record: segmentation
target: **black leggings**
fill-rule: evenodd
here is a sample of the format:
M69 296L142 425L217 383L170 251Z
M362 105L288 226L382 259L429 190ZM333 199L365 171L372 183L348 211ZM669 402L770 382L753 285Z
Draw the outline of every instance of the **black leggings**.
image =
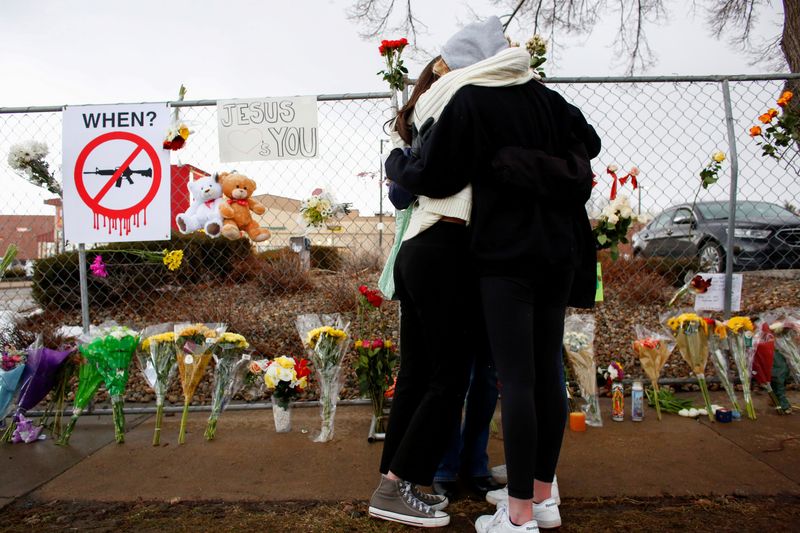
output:
M498 277L483 277L480 282L484 311L492 354L499 377L505 454L508 473L508 488L510 496L521 499L533 498L533 478L545 482L552 482L560 451L567 413L561 370L561 348L567 297L572 283L572 271L562 271L532 278Z

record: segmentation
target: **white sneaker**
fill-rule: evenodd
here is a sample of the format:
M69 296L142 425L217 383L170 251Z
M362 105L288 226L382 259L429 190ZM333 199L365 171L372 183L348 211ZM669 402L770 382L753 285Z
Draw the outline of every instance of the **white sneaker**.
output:
M560 527L562 523L558 506L554 498L550 498L538 503L534 503L533 508L534 518L542 528L551 529Z
M539 529L536 520L532 520L521 525L516 525L512 524L508 515L507 508L505 505L500 505L494 515L485 515L478 517L475 523L475 528L477 533L511 533L516 532L535 533L539 533Z
M505 464L503 464L491 468L491 474L495 481L502 484L507 484L507 468Z
M506 487L492 491L489 491L486 495L486 500L490 503L496 505L502 502L507 503L508 499L508 488ZM561 504L557 480L557 477L554 476L551 491L551 499L555 500L556 506Z

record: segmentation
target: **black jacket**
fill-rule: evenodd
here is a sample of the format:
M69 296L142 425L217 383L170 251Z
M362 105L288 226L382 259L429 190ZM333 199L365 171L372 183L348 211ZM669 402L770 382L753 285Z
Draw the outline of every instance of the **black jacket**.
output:
M497 88L466 86L457 91L427 135L418 157L409 156L399 149L393 150L386 162L387 176L411 193L437 198L447 197L459 191L470 182L473 186L472 233L471 247L482 273L488 275L533 276L565 268L573 269L576 275L569 304L578 307L592 307L596 284L596 253L589 220L584 207L591 191L592 174L587 161L600 152L600 139L578 109L568 103L558 94L535 80L522 85Z

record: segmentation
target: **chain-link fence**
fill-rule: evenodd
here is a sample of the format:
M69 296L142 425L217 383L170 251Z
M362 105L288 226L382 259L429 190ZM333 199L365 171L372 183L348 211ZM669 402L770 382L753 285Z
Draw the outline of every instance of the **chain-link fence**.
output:
M766 158L748 131L782 94L786 77L750 77L718 78L551 79L548 83L581 109L603 139L603 150L593 164L598 183L586 209L596 217L608 202L614 181L606 166L617 165L619 178L636 165L638 189L617 180L618 195L629 195L632 208L643 220L633 225L617 261L602 253L604 300L594 311L598 321L596 352L601 362L619 358L632 362L630 346L635 322L656 328L670 298L691 272L724 272L728 259L734 271L744 271L740 313L751 314L800 301L800 279L773 269L800 268L800 218L796 217L800 187L796 160ZM102 254L109 277L88 277L89 318L94 324L110 319L139 326L160 322L184 320L223 320L253 340L255 347L269 355L300 351L292 320L298 312L355 312L355 288L361 283L373 285L394 238L394 212L386 198L380 156L389 149L384 125L393 112L388 93L318 96L319 157L301 160L219 165L216 107L213 101L181 102L180 116L195 131L183 149L172 154L172 218L189 204L186 182L201 174L235 169L257 181L256 197L267 209L257 220L273 234L268 241L252 246L248 240L211 239L201 234L183 236L174 230L171 242L113 244L87 243L86 262ZM29 183L2 163L6 193L0 208L0 248L15 242L20 248L18 260L2 281L5 324L27 313L25 327L52 328L63 324L80 325L79 255L72 243L63 244L60 199ZM48 161L60 180L61 144L61 107L20 109L0 108L0 153L7 154L12 144L34 138L49 145ZM352 205L352 212L334 222L307 231L300 217L300 203L320 186ZM184 250L183 264L175 271L124 250ZM727 154L716 183L703 190L700 175L717 149ZM734 212L728 212L732 195L731 164L738 165ZM724 84L730 87L730 121L726 121ZM397 333L391 308L386 314L388 331ZM311 246L307 259L303 252L305 235ZM675 376L689 375L676 365ZM693 303L688 295L676 305Z

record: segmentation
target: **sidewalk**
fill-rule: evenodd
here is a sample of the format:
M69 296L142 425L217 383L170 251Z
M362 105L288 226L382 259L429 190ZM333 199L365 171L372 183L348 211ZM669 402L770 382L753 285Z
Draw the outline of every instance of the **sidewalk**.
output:
M343 406L337 410L334 441L327 443L312 443L310 436L319 426L319 408L294 408L292 433L275 434L271 411L231 411L221 417L215 442L205 442L203 435L207 413L191 414L186 445L177 445L179 416L165 416L161 447L151 447L153 416L129 416L125 445L114 445L111 417L84 416L78 424L70 448L56 447L49 441L28 445L0 446L4 466L0 472L0 507L25 494L40 501L75 500L114 502L142 500L305 501L367 500L377 483L381 443L367 443L370 410L369 406ZM558 472L560 489L565 498L602 498L707 495L757 496L786 494L800 497L800 412L783 417L767 412L765 395L755 397L759 420L725 424L698 421L665 414L662 422L657 421L653 410L648 409L644 423L616 423L605 417L605 427L581 433L567 431ZM491 465L503 463L502 441L498 436L490 441ZM800 404L800 393L792 392L790 399ZM601 402L605 414L609 412L608 399Z

